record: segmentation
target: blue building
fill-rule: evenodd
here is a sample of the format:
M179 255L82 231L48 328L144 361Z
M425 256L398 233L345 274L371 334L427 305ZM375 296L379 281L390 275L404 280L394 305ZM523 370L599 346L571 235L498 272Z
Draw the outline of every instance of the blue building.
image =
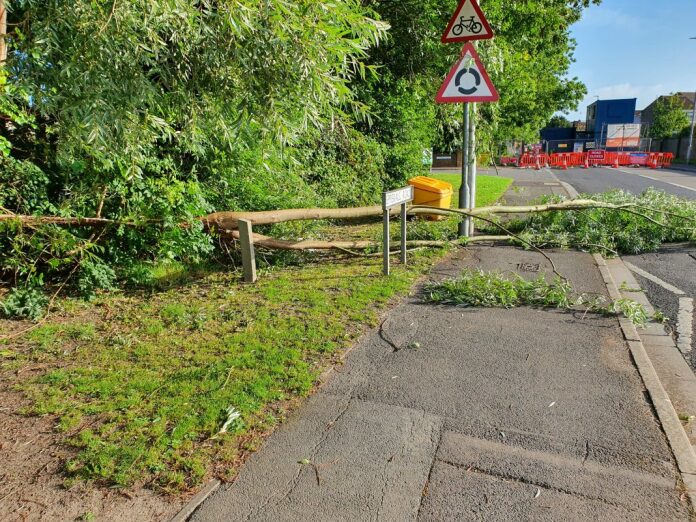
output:
M586 114L586 130L590 133L594 133L595 140L600 140L606 132L606 126L609 124L631 124L635 122L636 104L636 98L630 99L598 100L588 106Z

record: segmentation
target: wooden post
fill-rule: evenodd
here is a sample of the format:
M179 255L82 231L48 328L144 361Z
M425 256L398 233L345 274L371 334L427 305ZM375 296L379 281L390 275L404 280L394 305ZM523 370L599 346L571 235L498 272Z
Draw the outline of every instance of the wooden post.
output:
M404 266L407 261L407 248L406 244L407 228L407 204L403 203L401 206L401 262Z
M7 57L7 45L6 41L7 27L7 13L5 4L5 0L0 0L0 66L4 65Z
M252 223L247 220L241 219L238 221L239 225L239 229L242 253L244 280L247 283L255 283L257 278L254 247L253 240L253 236Z

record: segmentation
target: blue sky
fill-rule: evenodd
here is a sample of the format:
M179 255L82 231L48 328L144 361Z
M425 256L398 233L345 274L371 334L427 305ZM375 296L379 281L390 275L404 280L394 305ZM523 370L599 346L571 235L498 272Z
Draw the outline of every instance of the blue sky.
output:
M602 99L621 98L638 98L637 109L643 109L659 95L679 91L696 91L696 40L688 40L696 35L696 0L603 0L600 6L592 6L584 12L583 19L571 28L577 43L575 54L576 62L572 64L569 76L576 76L587 85L588 95L580 105L578 111L570 114L568 118L585 120L585 107L598 96Z

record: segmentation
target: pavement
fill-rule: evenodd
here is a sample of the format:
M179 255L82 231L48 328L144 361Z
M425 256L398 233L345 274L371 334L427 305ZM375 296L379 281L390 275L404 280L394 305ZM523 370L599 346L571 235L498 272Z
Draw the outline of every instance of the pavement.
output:
M218 488L190 517L195 521L274 520L503 520L688 520L691 513L676 460L657 416L665 404L655 409L634 360L618 320L614 318L527 308L503 309L461 308L424 304L418 290L385 315L381 326L368 332L313 395L246 463L235 482ZM430 279L453 277L470 268L518 273L523 277L551 276L550 265L540 254L506 246L478 246L457 251L431 271ZM579 291L607 295L606 280L592 255L576 252L550 251L550 257ZM549 171L535 181L527 171L505 171L517 181L505 197L507 203L561 190L562 186Z

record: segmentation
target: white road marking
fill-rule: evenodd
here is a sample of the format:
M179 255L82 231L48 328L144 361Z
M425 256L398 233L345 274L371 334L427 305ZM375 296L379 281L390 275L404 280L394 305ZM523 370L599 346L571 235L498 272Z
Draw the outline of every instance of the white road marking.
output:
M627 170L623 169L613 169L622 172L639 176L648 179L671 185L680 188L696 192L696 188L670 182L663 179L645 175L640 172Z
M672 293L683 297L686 293L672 285L653 275L624 260L624 264L633 272L661 286Z
M677 343L679 350L684 354L689 354L692 350L693 330L694 308L694 302L692 298L686 297L686 293L674 286L668 283L646 271L641 269L627 261L623 262L629 270L659 285L675 295L679 296L679 307L676 322L676 328L678 335L678 339Z
M679 350L686 355L692 351L693 316L694 310L694 304L693 299L686 297L681 297L679 300L679 309L677 321L678 343Z

